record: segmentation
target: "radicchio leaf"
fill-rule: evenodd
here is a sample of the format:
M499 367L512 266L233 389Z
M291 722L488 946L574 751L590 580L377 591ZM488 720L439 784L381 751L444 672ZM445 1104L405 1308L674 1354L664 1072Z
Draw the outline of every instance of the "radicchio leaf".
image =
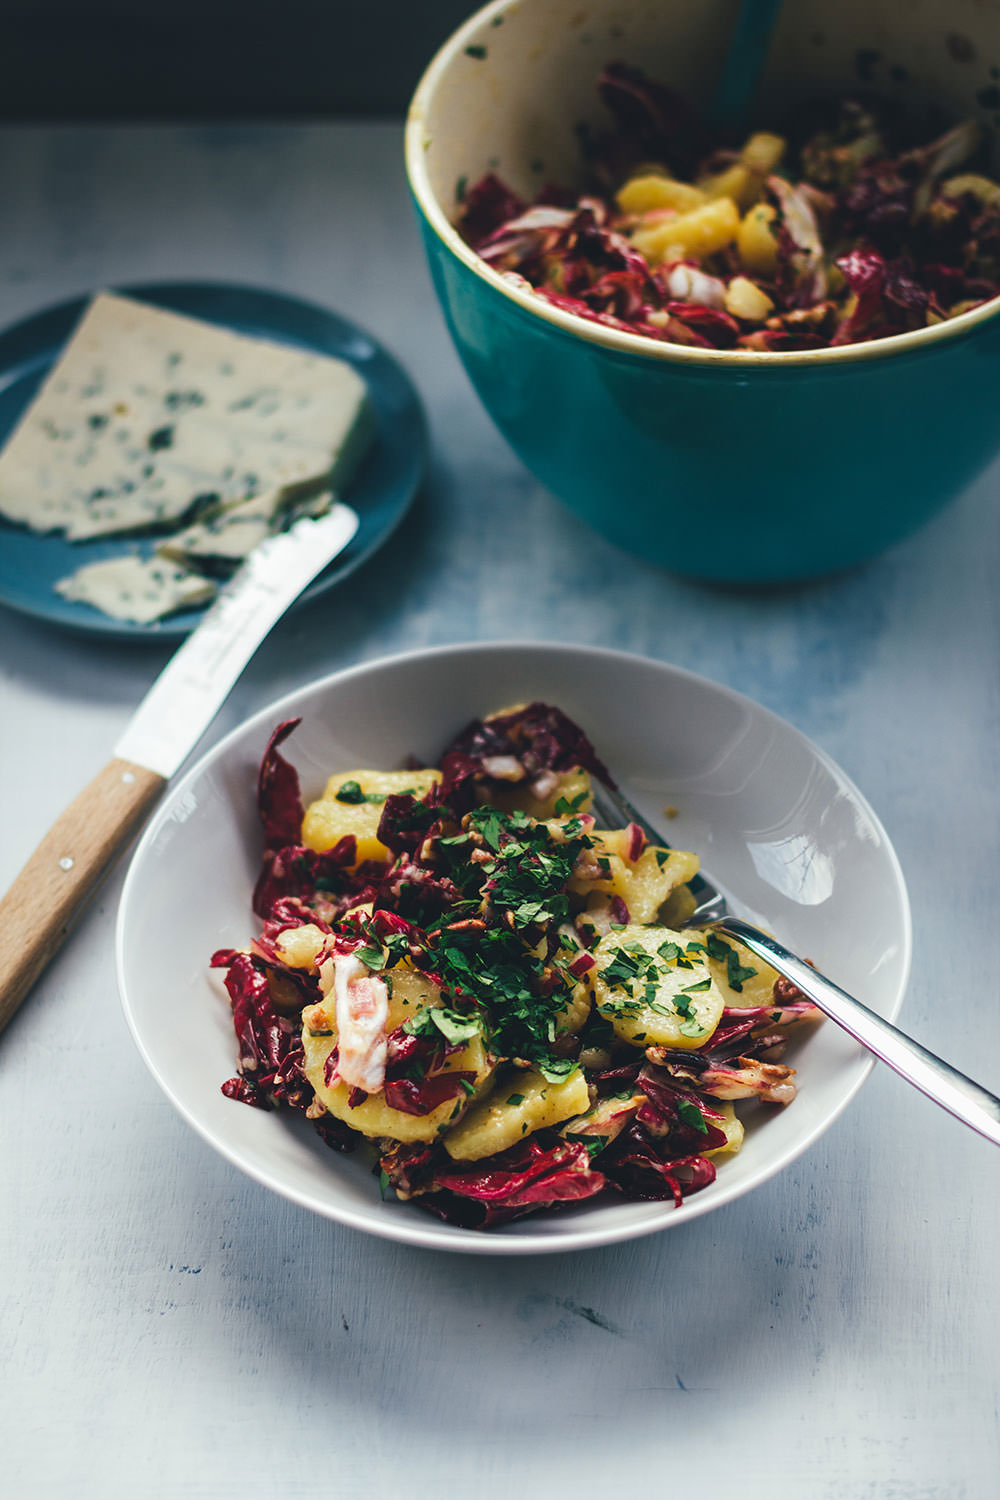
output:
M462 204L458 223L461 231L470 244L477 247L507 221L514 219L524 211L525 206L522 200L493 173L489 173L467 189Z
M466 1096L466 1083L473 1085L476 1077L475 1071L456 1070L428 1075L419 1080L403 1078L385 1082L384 1095L386 1103L393 1108L414 1116L425 1116L448 1100Z
M589 739L580 728L559 709L537 700L508 714L472 721L453 740L441 760L443 794L447 797L470 778L488 779L488 773L482 764L486 759L513 757L519 760L529 780L545 769L560 772L582 767L612 788L615 784L607 768L598 757Z
M265 837L265 847L269 849L297 843L301 836L301 827L304 814L297 771L278 753L278 748L301 722L300 717L282 722L273 732L265 750L260 766L258 780L258 810Z
M426 1115L448 1100L468 1096L467 1086L475 1084L475 1070L442 1071L442 1064L446 1058L461 1050L461 1046L446 1043L441 1033L415 1034L398 1027L388 1038L387 1060L384 1087L385 1102L391 1107L414 1116Z
M599 97L615 118L619 137L617 147L618 181L622 177L621 166L645 160L663 162L680 176L691 175L710 146L710 137L704 124L679 93L647 78L641 70L621 62L613 62L605 67L598 82Z
M447 1221L474 1228L484 1228L545 1207L574 1202L592 1197L605 1190L605 1177L591 1166L590 1154L584 1144L561 1141L545 1146L534 1136L504 1152L483 1161L463 1165L446 1158L448 1164L435 1170L432 1191L422 1196L420 1202Z
M636 1086L645 1096L645 1101L639 1108L636 1119L647 1135L657 1138L660 1151L673 1157L720 1148L726 1144L725 1117L689 1088L685 1088L664 1071L651 1066L642 1068Z
M387 797L382 809L377 832L378 840L395 853L414 852L420 847L440 818L441 793L439 785L435 783L424 797L419 798L410 793L396 793Z
M749 1039L779 1027L784 1027L803 1019L816 1019L821 1015L819 1008L803 998L801 1000L778 1003L764 1007L726 1007L716 1028L706 1043L698 1051L702 1056L711 1051L712 1056L719 1059L742 1052L753 1052L753 1046Z
M794 1069L780 1064L764 1062L752 1055L751 1049L733 1056L724 1052L720 1055L711 1052L679 1051L655 1046L647 1049L647 1057L672 1077L684 1084L693 1085L700 1093L727 1100L756 1096L765 1102L786 1105L795 1097ZM766 1040L769 1051L778 1038L762 1038L762 1046Z
M673 318L700 333L711 346L720 348L733 347L741 332L740 324L726 312L701 304L670 300L666 304L665 310Z
M275 1008L269 986L267 968L263 961L237 952L228 968L225 983L230 999L239 1051L238 1058L240 1078L230 1080L221 1087L224 1094L267 1110L283 1103L304 1110L313 1099L313 1091L301 1071L303 1053L299 1019L279 1015Z
M844 344L864 337L876 329L882 316L882 292L885 280L885 261L881 255L873 251L855 250L837 260L836 265L843 275L856 299L855 307L839 326L831 341L833 345Z
M343 836L332 849L319 853L298 843L270 848L265 853L260 874L254 889L252 905L254 912L264 920L270 918L277 902L291 898L309 903L320 895L331 900L356 890L366 882L360 871L354 869L357 852L356 837L352 834ZM377 878L381 877L383 866L377 866Z
M713 1162L698 1154L663 1159L642 1127L637 1124L621 1133L601 1157L601 1164L607 1178L629 1198L654 1201L671 1200L679 1208L684 1197L708 1185L715 1180L716 1172Z

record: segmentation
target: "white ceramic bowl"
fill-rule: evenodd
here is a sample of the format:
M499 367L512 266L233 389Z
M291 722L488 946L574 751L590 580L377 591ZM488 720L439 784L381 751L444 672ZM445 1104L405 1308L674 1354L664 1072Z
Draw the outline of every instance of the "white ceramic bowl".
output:
M235 1045L226 998L207 965L217 947L242 946L256 929L249 902L261 851L255 807L255 771L272 726L296 714L304 720L284 749L299 771L305 797L316 795L331 771L365 765L395 767L409 753L432 759L470 718L519 700L541 698L557 704L584 727L628 794L654 822L668 803L679 809L668 833L673 845L695 849L742 913L760 922L883 1015L894 1016L902 1000L910 962L910 916L902 873L886 834L860 793L828 757L787 723L740 695L675 667L625 654L583 647L500 643L451 646L379 660L321 680L265 709L221 742L169 792L136 851L123 893L117 931L118 973L126 1017L145 1062L172 1103L209 1143L248 1175L302 1206L353 1227L414 1245L481 1253L523 1253L587 1248L678 1226L738 1197L782 1169L812 1143L843 1109L869 1073L872 1062L843 1032L827 1022L794 1048L800 1095L782 1112L758 1112L739 1155L721 1164L715 1184L674 1206L610 1201L536 1215L482 1234L440 1223L411 1204L381 1201L367 1152L344 1157L327 1149L305 1121L288 1113L257 1111L223 1097L219 1085L235 1072Z

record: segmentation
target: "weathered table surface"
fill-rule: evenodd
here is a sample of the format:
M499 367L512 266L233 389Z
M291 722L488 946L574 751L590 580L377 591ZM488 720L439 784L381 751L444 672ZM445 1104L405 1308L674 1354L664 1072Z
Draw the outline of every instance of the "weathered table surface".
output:
M11 1497L448 1494L594 1496L646 1489L673 1495L731 1491L753 1500L985 1500L998 1492L998 1153L879 1068L848 1113L785 1175L681 1232L577 1256L506 1260L414 1252L316 1219L260 1188L213 1154L162 1098L130 1042L117 1002L111 947L119 872L0 1042L2 1110L3 1471ZM0 323L98 285L151 278L228 278L311 296L357 318L404 361L424 396L434 436L431 478L412 516L378 559L331 596L284 622L251 665L209 738L297 684L338 667L420 644L507 637L609 644L672 661L744 690L790 719L836 757L873 801L897 846L913 898L917 954L903 1024L984 1082L1000 1083L998 847L997 469L918 536L867 568L814 586L763 593L700 588L622 554L577 524L518 464L481 410L451 348L431 294L403 176L398 124L258 128L8 129L0 133ZM165 649L91 644L0 610L0 883L11 879L55 814L99 767L164 658Z

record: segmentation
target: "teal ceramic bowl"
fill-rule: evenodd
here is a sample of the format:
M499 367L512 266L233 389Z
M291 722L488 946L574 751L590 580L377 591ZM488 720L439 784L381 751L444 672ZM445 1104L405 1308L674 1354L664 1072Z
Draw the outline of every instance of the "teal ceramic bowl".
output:
M543 301L482 263L451 226L464 185L492 169L529 197L545 179L571 183L579 177L578 127L602 119L594 82L603 64L625 60L701 102L712 99L738 7L730 0L499 0L472 16L433 59L414 97L406 129L407 165L435 288L462 361L488 412L527 467L573 511L623 547L685 575L735 582L771 583L808 578L855 565L911 533L958 494L1000 451L995 392L1000 371L1000 298L934 327L867 343L805 352L717 351L665 344L584 321ZM843 97L864 84L917 109L933 105L947 121L977 115L992 133L1000 121L1000 32L992 10L975 0L863 1L787 4L768 58L754 121L764 127L777 110L807 96Z

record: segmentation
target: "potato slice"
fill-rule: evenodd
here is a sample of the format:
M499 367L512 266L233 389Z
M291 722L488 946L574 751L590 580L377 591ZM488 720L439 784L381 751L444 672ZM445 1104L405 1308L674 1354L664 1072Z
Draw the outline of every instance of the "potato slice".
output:
M662 905L674 890L690 881L699 870L699 858L690 852L645 845L635 860L628 858L631 835L627 829L593 830L594 857L607 866L607 873L595 879L575 875L568 887L573 893L586 896L596 892L621 898L627 905L631 921L641 924L654 922Z
M676 929L682 928L692 917L697 908L698 902L689 886L685 884L677 887L672 891L658 913L658 925Z
M482 1036L475 1036L443 1061L442 1072L467 1071L475 1073L471 1085L473 1092L447 1100L426 1115L416 1116L390 1107L381 1093L371 1095L353 1108L349 1103L351 1087L339 1079L331 1088L324 1080L324 1067L337 1042L336 1014L332 998L303 1010L303 1070L318 1099L331 1114L369 1138L389 1137L408 1142L431 1141L462 1115L471 1100L488 1085L497 1061L487 1052ZM405 964L382 973L390 985L389 1008L386 1028L387 1034L428 1007L442 1002L439 988L422 973Z
M732 1101L714 1099L710 1101L713 1110L724 1116L724 1121L720 1126L726 1133L726 1141L724 1145L702 1152L704 1156L711 1158L737 1153L741 1148L745 1134L743 1124L737 1116Z
M725 309L733 316L746 321L762 322L774 311L774 302L754 281L742 276L734 276L728 285L725 300Z
M771 227L776 217L776 208L767 204L757 204L748 211L740 223L736 237L738 253L745 269L753 276L759 276L766 279L772 277L778 269L778 242Z
M753 954L743 945L728 937L693 930L687 933L688 940L705 944L704 960L722 995L726 1006L735 1008L764 1007L774 1004L773 987L779 976L777 972Z
M652 266L690 258L701 260L719 251L735 240L740 227L740 217L736 205L730 197L719 197L683 214L667 219L648 228L642 227L633 234L631 242Z
M312 1036L307 1032L303 1036L304 1054L303 1070L317 1097L329 1113L368 1138L387 1137L406 1142L431 1141L462 1115L472 1095L463 1094L445 1101L426 1115L414 1115L390 1107L381 1093L370 1095L354 1107L349 1105L350 1087L339 1079L331 1088L323 1082L323 1070L327 1059L335 1044L335 1038ZM441 1072L470 1071L476 1075L471 1085L475 1094L488 1082L493 1070L493 1061L486 1052L482 1039L477 1036L444 1060Z
M630 924L603 937L594 952L596 967L587 975L593 984L596 1006L622 1040L640 1046L655 1045L691 1050L705 1044L719 1022L725 1001L698 934L665 928Z
M308 806L302 824L302 843L319 853L331 849L344 835L354 835L357 840L357 862L368 860L389 861L391 853L377 838L377 830L385 800L391 794L411 793L421 798L440 778L440 772L431 768L409 771L358 770L339 773L330 778L321 797Z
M739 209L744 209L754 202L759 193L761 179L744 163L737 161L720 173L699 179L698 186L707 199L731 198Z
M623 213L638 214L666 208L685 212L706 202L706 195L697 187L657 173L648 173L633 177L622 187L616 196L617 205Z
M708 197L713 199L725 196L732 198L741 211L746 211L757 201L765 178L775 169L785 152L786 142L782 137L766 132L757 132L748 138L741 150L737 161L720 173L699 180L698 185Z
M286 929L277 936L274 943L275 951L279 959L292 968L308 970L315 968L319 956L323 949L328 934L314 924L309 923Z
M563 1006L554 1013L554 1024L557 1035L576 1034L582 1030L591 1012L593 1001L591 992L588 986L582 982L576 984L567 997Z
M787 145L785 138L769 132L755 132L746 141L740 151L740 161L753 172L763 177L773 172L784 155Z
M464 1119L445 1135L443 1143L448 1154L457 1160L479 1160L502 1151L542 1128L550 1127L587 1110L590 1102L588 1086L583 1072L577 1069L561 1082L550 1082L539 1071L529 1070L508 1078L487 1097L470 1108Z

